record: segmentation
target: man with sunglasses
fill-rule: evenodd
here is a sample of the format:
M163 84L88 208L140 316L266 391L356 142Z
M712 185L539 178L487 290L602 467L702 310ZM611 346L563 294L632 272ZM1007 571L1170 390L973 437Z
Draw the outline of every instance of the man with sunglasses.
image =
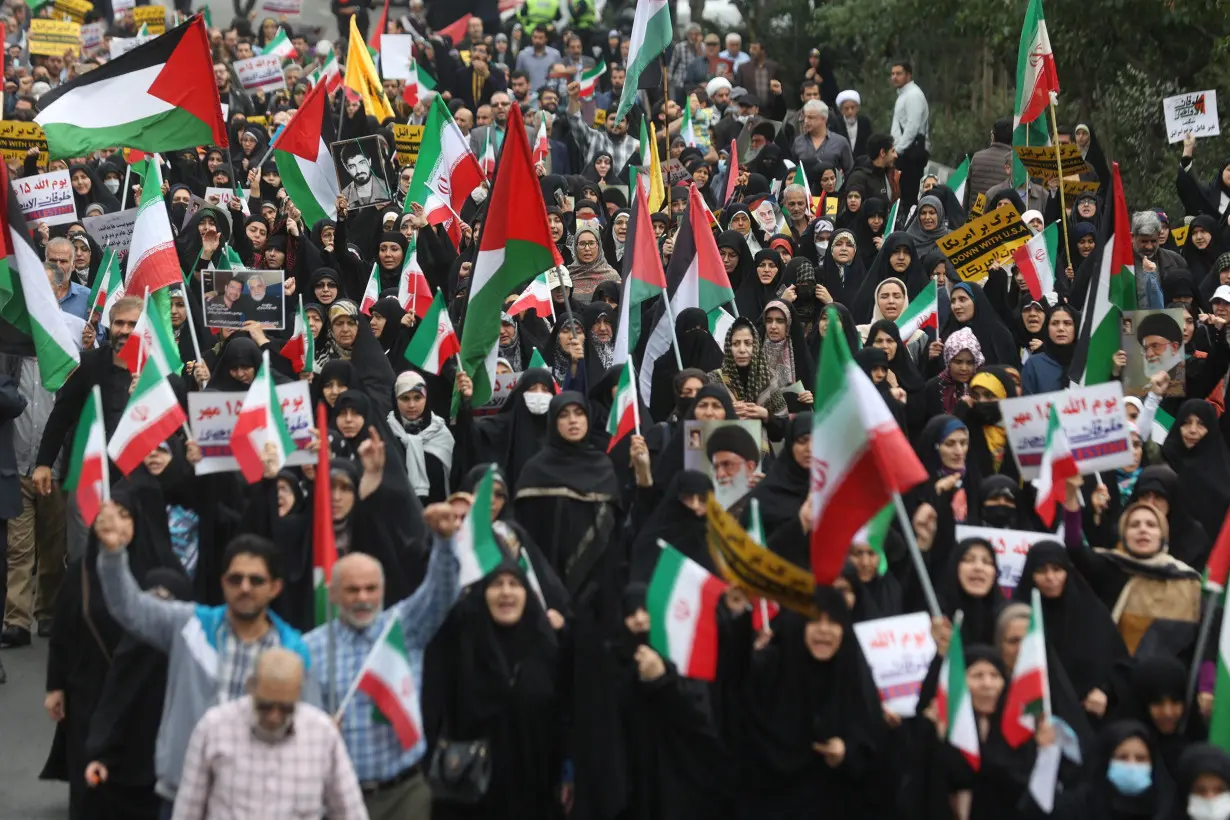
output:
M114 619L135 637L169 654L167 694L157 740L155 766L157 778L156 791L165 801L166 817L178 790L184 758L192 730L209 708L236 700L246 695L248 680L261 653L279 647L295 652L307 666L311 659L300 633L267 608L282 590L281 552L269 539L249 534L238 535L227 546L222 559L224 606L210 607L188 602L162 600L142 593L128 566L127 546L133 538L134 522L127 512L112 502L104 502L93 528L101 546L97 567L105 601ZM309 677L303 699L318 704L320 692Z

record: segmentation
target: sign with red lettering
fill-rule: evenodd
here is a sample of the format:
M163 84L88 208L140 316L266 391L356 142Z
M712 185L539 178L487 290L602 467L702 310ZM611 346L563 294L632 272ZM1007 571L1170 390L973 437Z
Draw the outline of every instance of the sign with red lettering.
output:
M962 525L958 524L956 528L956 539L958 543L967 538L981 538L992 544L998 568L998 584L1005 593L1009 594L1018 586L1028 552L1039 541L1050 540L1064 544L1064 531L1061 525L1056 533L1028 531Z
M925 611L854 623L854 631L872 674L882 702L888 710L902 717L915 716L921 685L935 656L936 648L931 632L930 616Z
M246 396L246 392L196 392L188 393L188 419L195 440L201 448L203 457L196 467L196 474L202 475L239 470L230 445L230 437ZM292 466L316 463L316 455L308 450L312 437L310 430L314 425L308 381L299 381L275 386L290 436L297 446L296 451L287 453L286 465Z
M1017 398L1006 399L1000 402L1005 429L1022 478L1028 480L1037 478L1045 447L1047 426L1052 401L1060 406L1060 419L1081 475L1097 473L1131 465L1134 459L1130 438L1130 429L1125 415L1122 386L1118 381L1104 384Z

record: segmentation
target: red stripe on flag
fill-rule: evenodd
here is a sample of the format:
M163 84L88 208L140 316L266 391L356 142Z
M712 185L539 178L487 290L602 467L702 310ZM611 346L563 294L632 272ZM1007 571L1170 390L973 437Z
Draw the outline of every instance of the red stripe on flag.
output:
M1043 701L1043 681L1041 669L1033 669L1021 678L1012 680L1002 716L1001 723L1002 734L1011 748L1017 748L1034 736L1034 732L1020 723L1019 719L1029 705Z
M116 465L126 476L142 464L144 458L178 429L187 420L183 410L177 402L164 413L150 422L137 436L130 440L116 461Z
M711 575L702 586L700 603L701 611L697 623L687 669L684 673L686 677L711 681L716 679L718 644L717 609L720 598L728 585L720 579Z
M76 496L81 516L86 526L91 526L99 513L101 500L98 485L103 479L103 470L102 459L107 457L104 452L101 459L94 455L83 460L77 480Z
M609 454L620 441L635 430L635 417L633 409L630 405L623 413L619 420L617 429L615 434L611 439L606 449Z
M241 410L230 438L232 452L245 479L250 484L256 483L262 479L264 472L263 453L257 451L253 444L250 434L261 427L259 417L265 414L259 411L253 412Z
M403 711L398 695L388 688L382 680L367 672L359 682L358 689L369 696L383 715L388 719L398 737L403 749L410 749L420 740L420 733L412 718Z

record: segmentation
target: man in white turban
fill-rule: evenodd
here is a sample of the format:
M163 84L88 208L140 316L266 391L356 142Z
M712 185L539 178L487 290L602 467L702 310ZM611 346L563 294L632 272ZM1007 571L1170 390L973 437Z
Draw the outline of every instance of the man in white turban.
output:
M850 144L855 157L866 154L866 142L871 133L871 124L867 117L860 114L861 96L856 90L848 89L840 92L836 99L837 107L840 112L841 117L830 117L828 126L830 131L845 137Z

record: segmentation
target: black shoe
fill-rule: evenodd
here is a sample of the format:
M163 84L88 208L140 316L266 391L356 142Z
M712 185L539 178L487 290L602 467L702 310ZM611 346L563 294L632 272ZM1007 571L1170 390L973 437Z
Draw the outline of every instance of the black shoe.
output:
M37 620L37 636L41 638L48 638L51 636L53 627L53 620L50 618L45 618Z
M12 626L5 626L0 633L0 649L14 648L28 646L31 642L31 635L28 629Z

